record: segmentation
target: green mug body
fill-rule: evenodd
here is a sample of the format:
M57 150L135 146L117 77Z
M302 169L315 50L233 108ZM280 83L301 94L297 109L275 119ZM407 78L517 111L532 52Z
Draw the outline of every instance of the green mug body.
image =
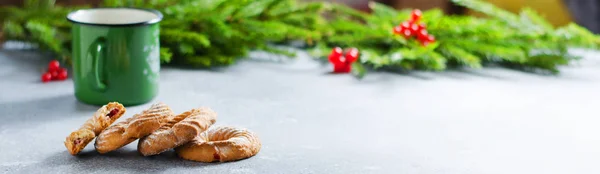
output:
M74 11L67 16L68 20L72 22L72 56L74 88L76 98L82 102L95 105L103 105L109 102L119 102L125 105L136 105L146 103L152 100L158 94L160 64L159 23L162 18L162 14L156 10L129 8L97 8Z

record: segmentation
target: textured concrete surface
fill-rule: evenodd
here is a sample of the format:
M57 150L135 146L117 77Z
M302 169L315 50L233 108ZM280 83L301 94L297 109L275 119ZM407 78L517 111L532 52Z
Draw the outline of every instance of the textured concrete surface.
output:
M420 72L407 74L373 73L360 82L348 75L327 74L329 67L308 59L304 54L294 60L286 60L255 54L255 58L230 67L211 71L162 67L160 95L153 102L162 101L170 105L178 113L197 106L210 106L219 113L217 124L243 126L260 134L263 145L261 152L253 158L231 163L209 164L185 161L176 157L172 151L153 157L142 157L136 151L136 142L108 155L98 155L90 144L79 157L70 156L63 145L64 138L83 123L98 108L77 102L73 95L73 83L69 81L41 84L39 78L49 58L29 51L5 51L0 52L0 173L226 173L411 173L434 174L521 174L599 173L600 151L600 56L595 53L586 53L586 59L572 66L563 68L563 74L556 76L547 76L497 68L481 70L455 70L442 73ZM129 108L122 120L146 108L149 104Z

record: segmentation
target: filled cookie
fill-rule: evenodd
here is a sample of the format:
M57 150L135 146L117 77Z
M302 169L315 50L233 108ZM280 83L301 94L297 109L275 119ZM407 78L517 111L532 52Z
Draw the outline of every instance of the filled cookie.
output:
M145 110L141 113L137 114L126 120L111 126L104 131L97 137L95 145L96 150L100 153L106 153L118 149L140 138L148 135L157 130L160 126L168 121L173 115L173 113L169 106L163 103L158 103L152 105L149 109Z
M194 139L197 135L206 130L215 123L217 115L214 111L209 108L204 107L204 108L193 109L171 118L169 121L156 131L140 140L138 144L138 150L143 156L155 155L170 149L177 147Z
M103 106L95 112L93 116L89 119L77 130L73 132L68 136L64 142L65 145L70 154L75 155L79 153L90 142L98 135L124 114L126 110L122 104L116 102L112 102Z
M176 148L176 152L181 158L194 161L205 162L223 162L239 160L251 157L255 155L260 151L261 145L260 141L256 134L245 129L225 126L220 126L216 127L212 127L199 135L194 140Z

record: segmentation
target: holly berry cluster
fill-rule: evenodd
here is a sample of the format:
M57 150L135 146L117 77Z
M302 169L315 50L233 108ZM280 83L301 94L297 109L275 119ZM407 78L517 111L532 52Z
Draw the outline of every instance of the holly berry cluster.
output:
M358 59L359 53L358 49L356 48L350 48L346 50L345 55L344 54L343 50L339 47L335 47L329 56L329 60L334 66L334 73L348 73L351 71L352 63L353 63Z
M60 67L60 63L56 60L52 60L54 61L49 62L47 72L42 75L41 78L42 82L46 83L47 82L55 80L61 80L59 81L65 80L68 78L68 74L66 69Z
M427 32L425 24L420 22L422 16L422 12L420 10L416 9L414 10L413 10L411 14L411 18L407 21L402 22L399 26L395 26L393 30L395 34L401 35L408 39L408 38L415 37L423 46L427 46L429 44L435 42L435 37Z

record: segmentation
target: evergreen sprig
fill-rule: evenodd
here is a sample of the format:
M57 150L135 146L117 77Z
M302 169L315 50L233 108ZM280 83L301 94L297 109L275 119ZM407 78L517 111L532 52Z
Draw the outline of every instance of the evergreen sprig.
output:
M419 43L392 33L392 27L409 18L410 14L408 10L397 11L387 6L376 3L369 4L374 13L369 15L354 11L342 6L334 6L334 17L330 20L329 27L334 29L332 35L325 36L319 44L313 51L314 55L324 58L329 54L331 47L337 46L346 47L355 47L362 51L360 60L357 64L375 69L399 69L410 70L414 69L439 71L444 70L449 66L467 66L473 68L478 68L487 63L497 63L511 67L534 71L541 70L554 73L558 72L557 66L567 64L576 57L568 53L567 49L571 47L579 47L597 49L600 38L587 30L575 24L570 24L564 27L556 29L533 10L526 8L519 14L511 13L479 0L452 0L457 4L482 13L488 16L487 18L478 18L467 16L445 15L439 10L435 9L424 12L422 20L430 33L436 36L437 42L424 47ZM356 73L361 74L365 73L358 69Z
M367 69L420 70L430 70L439 71L455 66L465 66L477 69L490 62L530 70L542 70L556 73L558 66L567 64L577 57L569 54L568 48L575 47L598 49L600 38L583 27L573 24L556 29L532 9L525 8L518 14L511 13L479 0L453 0L454 3L485 14L488 18L479 18L468 16L446 15L439 9L425 11L422 20L427 26L428 31L436 37L436 42L425 47L416 41L393 34L392 28L408 18L411 9L397 10L372 1L369 5L373 13L365 13L340 4L319 2L299 3L294 0L105 0L102 6L115 7L122 6L152 8L161 11L165 17L161 24L161 44L160 55L162 63L176 63L197 67L207 67L229 65L244 57L252 50L262 50L278 54L293 56L293 52L272 46L294 40L304 40L313 55L320 58L326 58L333 47L357 47L361 53L360 60L352 66L355 74L362 77ZM24 8L10 7L0 8L0 20L2 20L2 36L8 40L18 40L36 43L41 48L54 52L66 61L70 60L70 23L64 19L68 12L84 7L64 7L54 6L54 0L27 0Z

